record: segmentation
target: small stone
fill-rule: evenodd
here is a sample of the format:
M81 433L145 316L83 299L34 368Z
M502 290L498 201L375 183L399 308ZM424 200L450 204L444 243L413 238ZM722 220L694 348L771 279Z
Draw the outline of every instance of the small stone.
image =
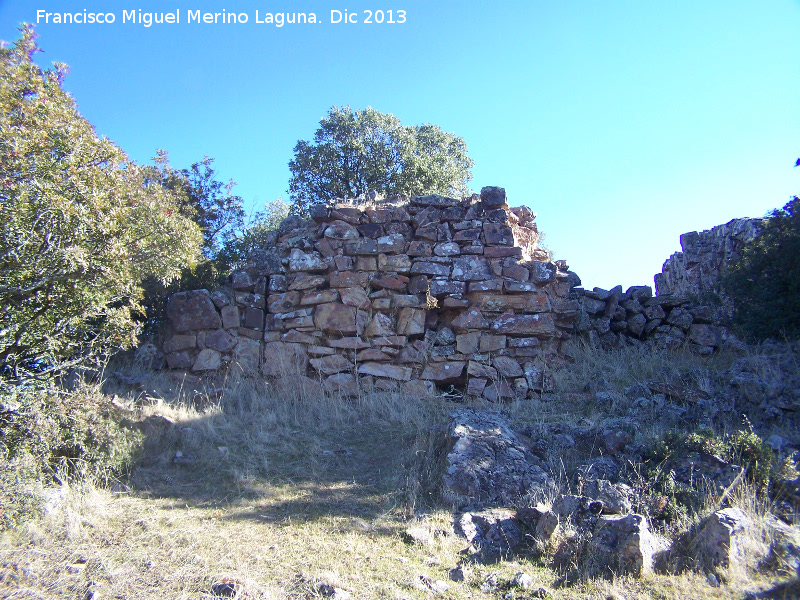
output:
M194 291L179 292L171 296L167 304L167 315L176 331L186 331L200 329L217 329L222 326L222 322L214 304L211 299L210 293L206 290L192 290Z
M357 239L361 236L355 226L341 220L336 220L331 222L324 231L324 236L327 238L341 240L350 240Z
M347 288L356 287L365 288L368 281L368 274L365 272L360 272L345 271L341 272L331 272L329 282L331 288Z
M502 223L484 223L483 228L484 236L487 244L493 245L512 246L514 245L514 238L512 228Z
M438 383L454 382L461 378L467 362L446 361L438 363L428 363L419 378L434 381Z
M478 308L474 307L462 313L452 321L452 326L457 331L466 331L470 329L487 329L491 326Z
M357 336L345 337L332 339L328 339L327 343L330 347L351 350L360 350L370 348L370 343Z
M512 386L507 381L498 381L500 382L495 382L489 385L484 389L483 396L491 402L496 402L504 400L511 400L515 398L517 394Z
M381 273L374 276L370 282L373 288L382 289L386 289L398 292L405 292L407 289L409 278L402 275L390 275Z
M511 585L521 588L526 589L530 589L533 584L533 578L529 575L522 572L518 572L511 581Z
M481 336L479 344L479 352L483 353L497 351L505 348L507 343L507 339L505 335L492 335L483 333Z
M472 377L483 378L493 380L497 379L497 370L489 366L477 361L470 360L468 363L467 373Z
M458 243L454 242L446 242L442 243L439 243L434 246L434 254L438 256L456 256L460 255L460 247Z
M490 329L496 333L513 334L542 335L555 335L555 323L551 314L547 313L535 314L521 314L505 313L493 322Z
M232 329L240 327L240 316L238 307L234 305L227 305L221 308L222 326L226 329Z
M406 336L423 334L425 330L425 310L407 307L399 309L397 320L397 334Z
M479 352L479 343L481 335L481 332L468 333L460 334L456 336L456 347L458 352L462 354L474 354Z
M330 376L323 381L323 386L327 392L348 396L353 396L357 395L359 391L357 381L353 373L341 372Z
M523 370L517 361L510 357L504 356L498 356L493 359L492 364L502 376L509 378L523 377Z
M320 256L310 253L306 253L295 247L291 252L289 260L289 270L295 272L321 272L327 270L327 266Z
M222 353L231 351L236 344L236 338L231 335L225 329L220 329L208 334L205 338L205 346Z
M413 369L406 367L375 362L368 362L360 364L358 368L358 373L364 375L372 375L376 377L383 377L395 380L404 381L410 381Z
M472 282L492 279L494 276L490 262L483 256L461 256L453 259L452 279L459 281Z
M404 384L404 389L406 393L416 398L425 398L434 396L436 392L435 385L430 381L415 379L409 381Z
M370 306L370 301L364 288L362 287L346 287L339 290L341 298L341 302L346 305L355 307L364 310L368 310Z
M709 567L724 566L731 566L740 561L745 551L744 544L744 539L747 532L752 526L752 522L745 512L739 508L726 508L715 512L704 520L700 525L698 533L692 546L698 554L697 558Z
M319 329L328 333L336 333L344 335L352 335L357 333L355 308L343 304L333 303L325 303L317 306L314 315L314 325Z
M466 565L459 565L449 571L448 575L451 580L455 582L462 582L466 581L471 577L473 572L471 568Z
M467 395L477 397L482 395L488 382L487 379L484 379L472 377L469 380L467 388Z
M216 597L233 597L237 595L237 585L235 581L225 579L221 581L212 584L211 589L212 595Z
M504 188L495 186L486 186L481 189L480 196L482 204L486 208L498 208L507 207L506 192Z
M353 368L353 363L345 358L344 356L337 354L333 355L310 359L309 362L315 369L325 375L332 375L340 372L349 370Z
M404 542L411 544L416 544L424 546L430 546L433 542L433 537L431 533L427 528L421 527L410 527L405 529L401 535Z
M165 353L172 353L194 348L197 346L197 336L194 334L175 334L164 343L163 349Z

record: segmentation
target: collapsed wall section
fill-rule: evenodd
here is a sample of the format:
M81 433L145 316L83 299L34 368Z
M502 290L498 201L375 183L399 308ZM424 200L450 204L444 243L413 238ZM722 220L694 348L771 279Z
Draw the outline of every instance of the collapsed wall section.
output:
M759 235L764 219L740 218L701 232L689 232L680 236L681 252L674 253L663 264L662 272L655 275L657 295L653 297L651 286L633 286L623 293L621 285L609 290L598 288L587 290L576 287L570 293L579 305L575 322L575 333L587 340L592 345L608 349L647 342L670 348L686 346L700 354L711 354L724 345L738 343L733 335L725 326L732 314L732 306L722 292L720 284L728 269L741 255L743 248Z
M316 205L310 209L312 220L287 219L253 266L233 273L227 285L211 293L202 289L173 295L167 308L173 331L164 346L170 368L210 372L230 365L269 377L296 375L317 377L329 391L353 393L363 386L391 387L401 384L416 393L432 393L435 387L457 386L469 394L495 400L527 396L549 387L548 367L560 360L561 345L569 336L578 303L568 295L574 281L564 261L551 261L547 252L537 247L538 234L534 214L528 207L509 208L503 188L489 187L465 200L433 195L391 200L364 206L341 204L331 207Z

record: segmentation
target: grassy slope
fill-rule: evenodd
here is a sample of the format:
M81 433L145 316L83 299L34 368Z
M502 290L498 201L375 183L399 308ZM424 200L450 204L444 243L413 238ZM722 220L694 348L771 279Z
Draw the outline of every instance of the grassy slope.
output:
M206 387L181 385L163 374L143 379L143 392L107 384L106 391L140 423L145 436L140 464L116 491L86 485L51 489L47 514L5 534L0 547L0 596L12 598L210 598L212 585L227 578L237 582L238 598L316 598L338 587L356 598L533 598L541 585L555 598L743 598L746 590L769 589L769 575L746 569L720 573L724 585L712 588L703 573L688 572L678 576L653 575L642 579L589 580L567 587L558 587L559 574L547 568L547 555L519 556L494 565L470 565L462 582L449 581L448 572L462 561L466 542L452 533L451 512L437 502L431 483L432 426L443 421L454 404L444 399L426 400L389 393L367 394L355 401L312 396L290 384L274 385L244 380L217 382ZM558 421L592 423L604 417L590 397L579 393L585 383L604 376L615 389L671 371L692 374L701 385L732 360L723 356L708 364L690 356L630 350L615 354L580 352L576 363L558 375L561 394L544 402L532 401L504 406L520 424ZM420 524L437 534L430 546L407 545L400 534L406 527ZM533 590L502 588L520 570L534 577ZM640 432L644 442L659 430L658 414ZM761 510L751 496L737 499L753 513ZM493 572L501 589L480 588ZM434 592L438 581L447 581L449 590ZM791 590L774 597L798 597Z

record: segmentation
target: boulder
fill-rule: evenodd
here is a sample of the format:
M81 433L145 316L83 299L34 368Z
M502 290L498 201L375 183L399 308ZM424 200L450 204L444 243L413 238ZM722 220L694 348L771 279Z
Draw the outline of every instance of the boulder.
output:
M555 323L550 313L528 314L520 314L506 313L497 318L491 325L491 329L494 333L507 334L518 334L551 336L555 334Z
M588 482L583 490L586 495L603 504L602 510L604 514L626 514L630 512L632 505L630 497L631 491L629 487L622 484L613 485L610 481L602 479L596 479Z
M201 350L192 365L192 371L207 371L220 369L221 363L221 355L218 351L208 348Z
M234 348L238 339L234 337L224 329L220 329L208 334L205 338L205 346L222 353L228 352Z
M397 325L397 334L408 336L421 334L425 332L425 310L414 308L406 307L398 310Z
M243 337L237 339L233 355L234 363L246 373L255 373L258 371L261 348L260 341Z
M207 290L202 289L175 293L171 296L167 304L167 315L175 331L185 331L203 329L219 329L222 325L222 321L212 300L211 295Z
M555 491L555 484L548 474L537 464L537 460L513 431L507 418L493 410L458 409L451 413L451 420L447 430L449 451L446 458L446 471L443 477L443 496L458 506L509 507L546 500Z
M360 238L360 235L356 227L342 220L334 220L324 229L324 237L336 240L352 240Z
M291 252L289 260L289 270L293 272L323 272L327 270L327 265L318 254L310 253L306 253L295 247Z
M598 574L613 576L626 574L637 576L652 572L654 565L669 548L668 542L650 531L645 516L636 514L621 516L602 516L598 521L589 544L589 570Z
M325 303L317 306L314 316L314 324L316 328L327 333L337 333L343 335L353 335L357 333L356 320L356 308L338 303Z
M332 375L344 371L351 370L353 367L353 363L343 356L339 354L330 355L318 358L313 358L309 360L310 365L324 375Z
M264 360L261 366L261 370L264 375L271 377L278 377L289 374L305 374L308 359L306 346L302 344L279 342L269 342L265 344L263 355L264 355Z
M458 380L462 377L466 363L462 361L446 361L442 362L432 362L427 364L420 377L421 379L433 381L440 384L454 382Z
M474 556L482 560L495 560L512 552L520 546L524 538L523 530L513 510L499 508L480 511L463 513L457 519L456 532L464 536L475 549Z
M742 509L733 507L716 511L702 521L691 545L696 560L710 568L718 566L728 567L739 563L744 557L747 541L746 534L753 525L752 521Z

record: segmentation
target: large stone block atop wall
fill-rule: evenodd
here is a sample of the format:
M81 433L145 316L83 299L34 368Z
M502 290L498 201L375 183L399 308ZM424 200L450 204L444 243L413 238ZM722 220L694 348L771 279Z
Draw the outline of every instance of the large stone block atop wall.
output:
M289 217L275 234L273 246L252 266L232 274L228 284L212 293L202 290L173 295L168 311L174 330L164 347L170 367L200 371L232 366L273 378L294 373L322 378L327 390L353 392L357 381L374 386L410 385L456 386L468 393L495 399L523 397L549 387L548 367L559 360L562 343L569 338L577 308L568 296L577 279L562 261L551 262L547 252L537 247L536 215L527 207L509 208L503 188L489 187L464 200L434 194L367 205L348 203L312 206L310 220ZM254 360L255 344L261 345Z

